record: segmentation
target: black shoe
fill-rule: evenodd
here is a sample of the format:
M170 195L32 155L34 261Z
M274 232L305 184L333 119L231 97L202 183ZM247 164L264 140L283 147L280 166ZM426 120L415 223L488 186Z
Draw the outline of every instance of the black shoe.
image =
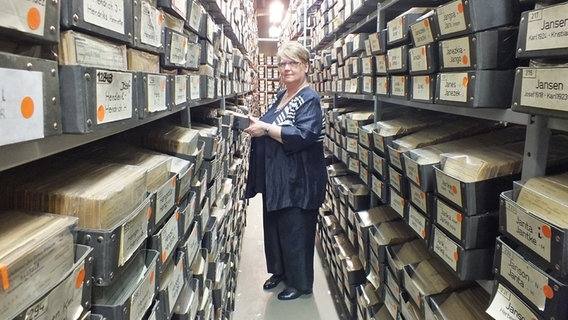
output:
M278 294L277 298L280 300L292 300L297 298L303 295L307 295L312 293L312 290L299 290L292 287L288 287L283 291Z
M273 275L268 279L266 280L263 286L264 291L265 290L269 290L275 288L284 278L284 276L282 275Z

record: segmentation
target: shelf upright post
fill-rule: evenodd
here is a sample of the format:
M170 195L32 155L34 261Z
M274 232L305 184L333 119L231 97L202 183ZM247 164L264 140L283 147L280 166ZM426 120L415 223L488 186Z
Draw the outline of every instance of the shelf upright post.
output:
M221 110L225 110L226 108L226 102L225 97L227 93L226 92L226 86L225 79L221 79L220 83L221 87L222 97L221 95L220 108ZM221 23L220 27L221 31L220 32L221 34L219 39L223 39L224 35L224 29L225 25Z
M532 115L529 124L527 125L524 150L522 174L522 179L526 179L545 175L549 145L549 140L551 132L548 126L548 117L537 115Z
M190 100L185 108L185 109L180 112L181 118L181 126L187 128L191 128L191 109L193 102L191 101Z

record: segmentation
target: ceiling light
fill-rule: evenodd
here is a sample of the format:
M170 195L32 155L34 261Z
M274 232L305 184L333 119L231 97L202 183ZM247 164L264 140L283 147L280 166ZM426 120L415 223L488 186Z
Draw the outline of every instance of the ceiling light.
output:
M284 11L284 6L281 2L277 1L271 3L270 8L270 22L273 23L277 23L281 22L283 17Z
M279 27L277 26L271 26L269 29L269 37L272 38L278 38L280 35L281 31Z

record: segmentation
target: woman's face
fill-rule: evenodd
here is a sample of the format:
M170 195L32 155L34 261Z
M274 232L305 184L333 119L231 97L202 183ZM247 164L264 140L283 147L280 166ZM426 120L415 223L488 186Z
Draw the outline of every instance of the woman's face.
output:
M307 64L296 61L284 56L285 57L281 57L279 65L279 69L282 80L285 84L298 83L303 83L306 78L306 74L308 70L308 66Z

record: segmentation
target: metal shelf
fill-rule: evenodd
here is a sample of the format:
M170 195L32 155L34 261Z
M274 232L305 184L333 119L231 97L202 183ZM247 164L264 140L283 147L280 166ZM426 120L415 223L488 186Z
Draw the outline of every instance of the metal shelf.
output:
M549 118L548 121L548 128L555 130L566 131L568 131L568 119L553 118Z
M348 99L355 99L369 101L374 101L374 95L370 94L366 94L348 93L334 93L336 94L336 98L343 99L341 98Z
M203 1L203 5L204 5L207 11L212 17L216 24L220 25L223 29L224 34L232 41L233 45L239 49L243 55L248 54L248 50L245 48L244 44L242 44L233 30L230 22L226 18L218 5L216 1L209 1L207 2Z

